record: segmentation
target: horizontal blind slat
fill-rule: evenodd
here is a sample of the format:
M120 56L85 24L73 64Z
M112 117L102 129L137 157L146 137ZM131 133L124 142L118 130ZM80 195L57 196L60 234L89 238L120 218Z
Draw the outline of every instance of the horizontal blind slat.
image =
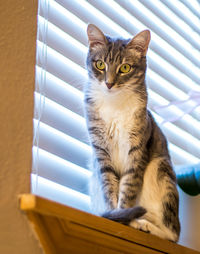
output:
M41 122L39 124L39 130L38 129L37 120L34 120L34 128L36 133L39 131L38 135L39 145L38 143L39 147L40 148L59 157L60 157L65 160L67 160L84 168L87 168L91 157L91 148L87 145L69 136L64 134L53 128Z
M36 147L33 147L33 161L37 162L33 165L33 172L44 178L62 185L79 192L86 194L88 194L88 185L89 179L91 175L91 172L72 163L54 155Z
M152 71L149 67L147 70L146 81L148 87L157 94L168 100L170 102L176 101L187 100L189 97L190 96L181 90L181 89L174 86L168 81L164 79L164 78L154 71ZM197 107L197 108L193 110L190 114L193 118L199 121L200 121L200 106Z
M149 68L147 69L146 78L146 82L149 88L161 96L165 98L170 101L180 100L180 98L183 99L187 99L188 97L186 93L179 88L178 88L168 81L164 79L164 78L154 71Z
M193 90L199 90L199 86L185 74L181 72L165 60L158 55L152 51L149 50L148 54L149 58L148 62L149 68L156 72L161 76L178 88L182 90L187 93L193 89Z
M45 98L45 103L41 117L40 116L40 121L55 129L64 133L80 141L85 143L89 143L88 139L86 123L84 118L56 103L52 101L47 98ZM37 93L35 93L35 106L36 112L39 111L40 105L40 95Z
M46 97L56 102L65 107L78 114L82 116L84 116L83 103L83 94L81 91L70 85L65 82L57 77L46 71L45 74L45 85L43 93ZM40 89L38 88L42 86L42 72L43 70L38 66L36 66L36 75L37 81L36 92L40 93Z
M65 205L74 207L81 210L88 212L91 212L90 207L90 200L89 196L66 187L39 176L33 174L31 175L32 187L32 193L37 195L48 199L54 201L59 202Z
M200 26L199 13L197 16L189 9L182 3L180 1L168 0L161 0L161 2L170 8L173 12L187 23L198 33L200 33Z
M173 123L173 124L191 135L197 139L199 139L200 141L200 131L199 133L200 126L200 122L190 116L191 115L186 114L180 119L179 119ZM148 105L154 112L155 110L155 108L158 107L162 106L167 105L168 101L151 90L149 90L148 93L149 94L148 98ZM179 117L179 112L180 110L175 106L168 108L169 115L171 112L174 116L176 110L177 112Z
M69 59L63 56L54 50L47 46L46 47L45 45L47 54L46 63L46 71L50 72L51 73L55 76L72 85L76 88L80 89L81 90L83 86L83 82L87 76L86 70ZM44 55L43 43L37 41L37 49L38 61L37 63L39 67L43 67L43 53Z
M200 18L200 4L199 0L191 0L193 1L189 0L181 0L184 5L193 13L199 18Z
M71 36L80 41L84 44L87 45L87 37L85 33L87 26L84 22L76 16L72 14L68 8L68 10L64 8L55 1L53 1L49 0L49 4L50 6L48 14L48 20L52 23ZM40 1L40 6L41 6L39 14L44 17L45 17L45 1ZM70 2L72 1L67 1Z
M196 32L185 22L180 18L172 11L165 5L160 1L158 0L147 0L149 1L144 0L140 0L140 2L144 5L155 14L155 15L161 19L169 26L174 30L178 32L181 35L195 47L196 47L197 50L200 50L200 45L199 43L200 39L200 35Z
M51 48L55 50L59 53L71 60L82 67L85 67L85 58L87 51L87 47L86 47L78 41L73 38L66 33L65 33L57 27L49 22L48 23L48 28L46 36L47 45ZM40 15L39 18L39 26L43 26L45 20ZM39 29L39 40L43 41L42 40L43 33L42 29Z
M198 158L183 150L177 146L171 143L168 143L169 150L173 165L187 165L194 163L194 164L199 162L199 158Z
M173 124L169 122L168 122L165 124L160 126L162 130L167 137L169 141L170 142L175 144L179 147L188 152L192 154L198 158L200 158L200 140L199 140L183 130ZM164 119L161 118L161 117L154 113L153 115L158 123L161 123Z
M105 15L97 9L92 5L88 3L89 2L84 0L80 1L78 0L70 1L60 0L56 0L58 4L62 6L63 8L68 10L76 16L80 18L79 19L86 24L91 23L91 20L94 24L98 25L100 24L103 31L111 36L117 36L120 34L122 37L129 38L129 33L114 22L108 17L110 16ZM86 39L86 44L84 45L87 45L87 41ZM86 32L86 28L85 26L85 30ZM112 11L111 8L110 11ZM86 33L85 36L87 36Z

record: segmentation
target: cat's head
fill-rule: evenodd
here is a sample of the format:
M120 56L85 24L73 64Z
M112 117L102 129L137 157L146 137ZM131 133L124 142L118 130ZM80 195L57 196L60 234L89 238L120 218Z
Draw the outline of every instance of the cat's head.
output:
M88 39L89 43L89 50L87 60L87 66L88 70L89 78L100 85L104 90L111 92L123 87L123 89L138 89L139 83L144 83L146 67L146 55L150 39L150 31L146 30L143 31L138 34L131 40L110 38L110 37L103 34L101 30L94 25L89 24L87 30Z

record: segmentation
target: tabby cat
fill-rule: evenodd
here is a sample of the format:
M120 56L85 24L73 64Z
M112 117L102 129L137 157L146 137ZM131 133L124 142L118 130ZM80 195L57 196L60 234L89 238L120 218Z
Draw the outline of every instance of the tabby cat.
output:
M146 55L150 39L150 32L147 30L141 32L132 39L111 38L103 34L101 30L94 25L88 24L87 32L89 43L89 50L87 58L88 82L85 88L85 110L89 135L93 153L92 165L93 175L91 186L91 201L96 212L106 218L126 224L138 229L175 242L179 239L180 227L178 215L179 203L179 198L176 186L176 177L172 167L165 137L157 125L147 107L147 94L145 82L146 64Z

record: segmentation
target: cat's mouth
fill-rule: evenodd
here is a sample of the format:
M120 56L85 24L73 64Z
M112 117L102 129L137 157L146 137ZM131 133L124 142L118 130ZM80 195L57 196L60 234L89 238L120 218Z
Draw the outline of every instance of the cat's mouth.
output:
M120 92L120 89L117 89L117 84L115 83L107 83L104 81L103 80L100 84L100 86L98 86L102 92L106 95L115 95L115 94Z
M121 92L119 88L118 90L116 84L114 84L110 86L108 86L108 85L104 83L102 89L103 87L103 91L105 95L109 95L112 96L110 95L114 96L119 93Z

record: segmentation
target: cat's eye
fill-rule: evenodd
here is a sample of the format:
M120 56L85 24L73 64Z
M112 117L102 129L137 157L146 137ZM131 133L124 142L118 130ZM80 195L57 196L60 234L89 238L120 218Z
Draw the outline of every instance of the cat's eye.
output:
M131 68L132 67L128 64L124 64L120 67L119 71L122 73L126 73L130 72Z
M105 68L105 64L102 60L98 60L97 62L96 60L96 67L100 70L104 70Z

